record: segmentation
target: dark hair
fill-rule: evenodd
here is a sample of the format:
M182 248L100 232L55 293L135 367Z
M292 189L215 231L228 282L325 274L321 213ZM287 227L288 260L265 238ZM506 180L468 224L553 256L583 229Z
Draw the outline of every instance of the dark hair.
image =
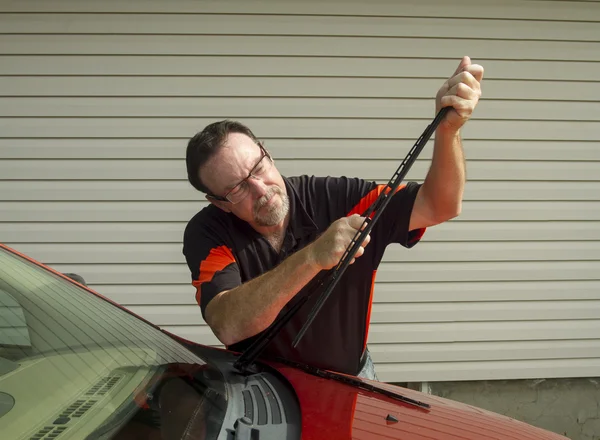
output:
M227 137L231 133L240 133L246 135L258 144L258 140L250 129L240 122L229 120L223 120L207 125L204 129L189 140L186 153L186 162L188 179L192 186L201 192L207 193L211 192L202 181L200 175L200 168L221 148Z

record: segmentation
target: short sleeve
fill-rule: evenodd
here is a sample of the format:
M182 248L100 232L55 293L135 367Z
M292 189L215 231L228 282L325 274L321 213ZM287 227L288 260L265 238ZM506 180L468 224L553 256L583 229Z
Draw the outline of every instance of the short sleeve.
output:
M202 316L205 318L206 307L211 300L221 292L235 288L241 284L241 278L239 268L230 245L216 238L216 234L208 234L206 228L201 226L192 221L188 225L184 234L184 242L183 251L189 269L191 273L192 284L196 289L196 301L201 309Z
M398 243L407 248L411 248L418 243L426 232L426 228L421 228L410 231L410 220L417 194L422 185L414 182L409 182L405 185L401 185L390 201L381 217L382 225L390 231L389 243Z

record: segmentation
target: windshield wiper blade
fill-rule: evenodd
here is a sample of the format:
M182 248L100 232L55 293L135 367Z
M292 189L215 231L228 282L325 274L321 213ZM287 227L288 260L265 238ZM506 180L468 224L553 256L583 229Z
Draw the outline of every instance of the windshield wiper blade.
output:
M418 139L384 189L363 215L366 219L348 247L337 266L327 271L322 271L314 277L304 290L308 292L294 304L283 314L278 316L272 324L244 351L234 364L235 368L242 373L246 371L249 365L253 363L268 344L323 284L328 280L329 283L312 309L307 321L297 335L293 342L293 347L296 347L344 272L368 234L394 194L412 165L450 108L445 106L438 113L432 122ZM373 212L376 212L372 219L370 217Z
M327 287L320 296L310 313L305 323L292 343L293 347L296 347L303 336L330 295L367 236L370 232L404 179L404 178L441 121L449 109L449 107L443 107L438 113L432 122L425 130L419 139L418 139L386 186L376 199L363 215L365 219L340 261L329 277ZM369 217L375 212L372 219Z

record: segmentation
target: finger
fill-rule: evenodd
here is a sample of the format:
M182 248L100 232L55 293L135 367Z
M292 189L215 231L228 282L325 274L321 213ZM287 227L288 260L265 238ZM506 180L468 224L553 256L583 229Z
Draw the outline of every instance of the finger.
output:
M452 87L446 92L445 96L457 96L464 99L469 100L473 100L477 99L479 95L477 91L474 90L467 85L463 83L458 83Z
M461 60L456 70L452 76L454 76L463 71L465 68L466 67L471 64L471 62L470 57L466 56L464 56Z
M473 89L479 89L480 85L476 78L468 71L464 71L455 76L451 78L447 81L448 87L451 88L458 84L462 83Z
M461 115L464 115L472 112L474 108L474 102L471 100L461 98L455 95L449 95L443 97L440 102L442 107L451 107Z
M356 253L354 257L355 258L357 258L363 255L365 250L363 247L359 247L359 248Z
M370 235L367 235L363 241L362 246L365 247L370 243L371 237Z
M484 70L482 65L476 64L472 64L468 66L463 70L463 71L453 76L459 76L464 73L466 73L473 77L477 83L480 83L483 79L483 74Z
M484 74L484 70L483 66L476 64L471 64L466 70L479 82L481 82L483 78Z

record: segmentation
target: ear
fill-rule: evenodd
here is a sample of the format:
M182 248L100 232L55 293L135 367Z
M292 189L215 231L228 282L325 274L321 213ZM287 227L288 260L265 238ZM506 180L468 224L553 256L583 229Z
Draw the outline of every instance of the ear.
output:
M225 212L229 213L232 211L229 207L229 203L214 199L211 197L207 195L206 198L209 202Z

